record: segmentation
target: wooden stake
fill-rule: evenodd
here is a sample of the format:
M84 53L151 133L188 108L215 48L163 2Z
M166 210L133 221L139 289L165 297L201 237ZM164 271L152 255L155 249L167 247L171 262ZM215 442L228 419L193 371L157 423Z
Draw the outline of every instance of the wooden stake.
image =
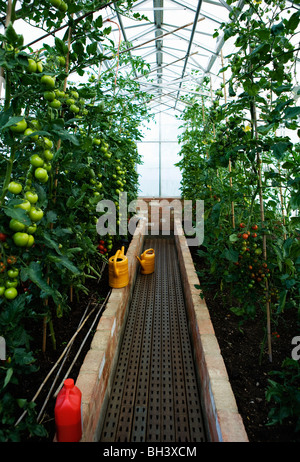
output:
M285 217L285 213L284 204L282 188L281 181L280 183L280 197L281 205L282 217L284 227L286 223ZM278 170L279 174L281 174L280 164L279 163ZM284 240L288 239L287 238L286 232L284 232Z
M265 217L264 212L264 207L262 185L262 178L261 159L259 153L257 153L257 164L259 187L260 213L261 217L261 224L263 228L264 226ZM270 362L272 362L272 352L271 329L271 316L270 303L267 297L266 307L267 321L267 330L268 352ZM256 105L254 101L252 108L252 116L255 138L258 139L257 121ZM263 258L266 262L267 258L267 248L266 235L264 232L263 237ZM268 295L269 291L268 280L266 279L265 286Z

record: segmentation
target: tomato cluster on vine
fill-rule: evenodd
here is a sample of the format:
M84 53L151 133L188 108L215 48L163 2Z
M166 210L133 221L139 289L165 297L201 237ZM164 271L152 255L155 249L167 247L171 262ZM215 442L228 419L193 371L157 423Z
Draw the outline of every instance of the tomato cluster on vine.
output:
M112 250L113 246L113 239L111 235L107 235L107 237L105 238L100 239L97 248L100 254L105 255L103 256L108 257L110 251Z

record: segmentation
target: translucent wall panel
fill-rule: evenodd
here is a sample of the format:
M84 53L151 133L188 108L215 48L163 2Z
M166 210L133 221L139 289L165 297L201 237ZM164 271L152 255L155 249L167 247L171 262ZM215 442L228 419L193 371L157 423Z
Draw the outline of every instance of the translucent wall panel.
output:
M140 176L140 196L149 197L176 197L180 196L180 187L181 175L179 170L174 164L180 160L178 154L180 147L178 140L180 121L172 115L165 113L156 114L155 120L145 127L143 133L145 135L142 142L138 143L138 149L143 161L143 165L138 166L138 172Z

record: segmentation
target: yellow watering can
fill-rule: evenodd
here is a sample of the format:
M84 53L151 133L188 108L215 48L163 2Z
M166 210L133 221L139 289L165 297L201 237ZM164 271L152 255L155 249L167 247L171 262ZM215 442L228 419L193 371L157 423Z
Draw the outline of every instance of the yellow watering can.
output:
M154 272L155 266L155 254L154 249L147 249L141 254L141 258L137 257L140 263L141 267L141 273L144 274L150 274Z
M110 287L115 288L120 288L124 287L129 283L128 264L128 258L124 254L124 245L121 250L117 250L116 254L109 258L109 283Z

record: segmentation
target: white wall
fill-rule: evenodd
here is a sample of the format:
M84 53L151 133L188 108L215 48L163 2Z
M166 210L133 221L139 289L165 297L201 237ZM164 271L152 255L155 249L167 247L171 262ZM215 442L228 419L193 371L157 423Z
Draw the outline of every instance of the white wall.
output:
M138 150L143 159L143 164L138 166L138 172L140 176L140 188L139 195L142 197L176 197L180 196L180 189L181 174L178 168L174 164L180 160L178 153L180 149L177 138L180 131L179 127L182 122L173 116L166 113L162 113L155 116L155 121L150 122L143 131L145 135L142 141L138 143Z

